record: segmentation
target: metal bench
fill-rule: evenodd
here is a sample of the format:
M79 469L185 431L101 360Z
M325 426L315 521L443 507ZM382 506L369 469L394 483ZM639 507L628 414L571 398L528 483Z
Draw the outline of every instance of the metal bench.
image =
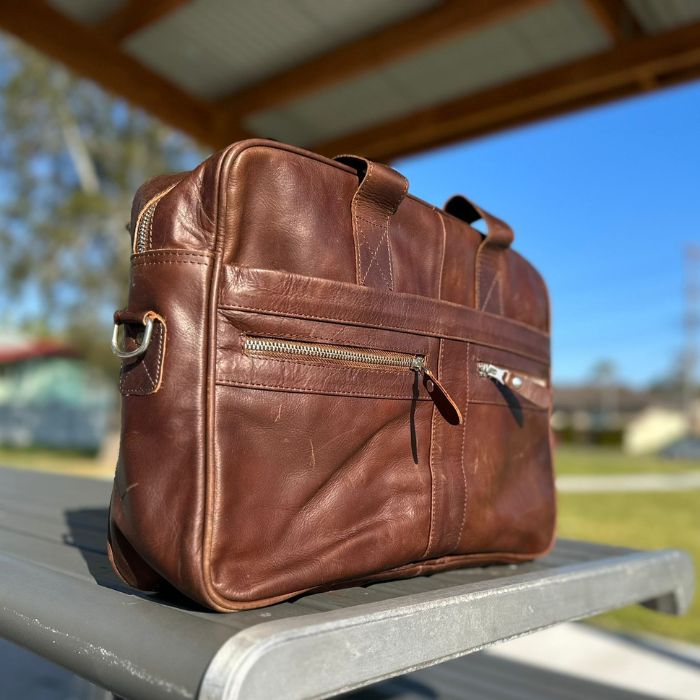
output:
M113 576L105 555L106 507L110 485L106 482L0 469L0 635L123 697L136 699L197 698L212 700L328 697L477 651L496 642L570 620L638 602L659 611L678 615L687 609L693 590L693 569L687 554L674 550L647 552L560 539L553 553L538 562L464 570L313 595L264 609L225 615L206 612L181 599L144 596L126 588Z

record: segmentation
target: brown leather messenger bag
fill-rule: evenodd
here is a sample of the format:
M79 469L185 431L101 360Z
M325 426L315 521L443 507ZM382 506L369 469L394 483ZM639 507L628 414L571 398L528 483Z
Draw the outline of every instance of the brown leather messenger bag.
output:
M550 315L546 286L534 267L511 249L512 229L459 195L441 210L409 195L407 179L389 167L349 155L331 159L275 142L249 139L216 153L191 172L156 178L141 186L134 199L131 224L133 247L128 308L115 314L114 352L121 357L122 434L110 512L109 545L113 566L126 583L151 592L172 586L205 606L222 611L260 607L307 592L489 563L528 560L546 553L554 540L555 510L550 434ZM471 226L483 218L485 235Z

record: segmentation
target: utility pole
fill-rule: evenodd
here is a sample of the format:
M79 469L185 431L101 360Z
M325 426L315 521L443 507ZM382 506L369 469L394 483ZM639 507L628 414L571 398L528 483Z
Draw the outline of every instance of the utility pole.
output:
M693 401L695 394L697 364L700 357L698 350L698 335L700 328L700 245L694 244L687 244L684 253L684 265L685 271L684 294L685 305L684 322L685 344L683 355L682 377L683 381L683 404L691 429L696 428L693 424Z

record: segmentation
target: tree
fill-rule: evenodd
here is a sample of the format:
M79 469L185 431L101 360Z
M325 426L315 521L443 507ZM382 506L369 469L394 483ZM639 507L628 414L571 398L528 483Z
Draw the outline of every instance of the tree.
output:
M114 362L109 358L108 337L113 309L125 303L129 261L127 225L133 193L142 182L159 173L191 168L204 155L193 142L121 100L109 96L96 85L72 76L67 70L14 40L0 37L0 185L0 242L3 258L0 268L0 320L63 335L85 350L88 359L114 372Z

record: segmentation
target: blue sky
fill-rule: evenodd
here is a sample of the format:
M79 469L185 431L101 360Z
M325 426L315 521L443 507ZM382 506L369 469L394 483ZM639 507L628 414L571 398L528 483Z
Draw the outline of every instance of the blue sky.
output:
M554 381L575 382L589 378L593 364L602 359L615 361L620 378L637 386L668 373L682 346L683 288L683 251L685 243L700 243L700 82L601 107L395 162L394 166L410 179L412 193L437 205L459 191L510 223L516 234L515 247L539 269L549 285L553 309Z
M683 285L682 258L685 243L700 243L700 82L562 117L395 162L394 166L406 174L414 194L440 206L452 193L463 193L510 223L516 234L515 247L540 270L549 284L553 307L554 379L561 383L586 381L598 360L613 360L623 382L639 386L667 374L682 348ZM40 303L33 289L26 289L13 315L3 308L4 321L14 323Z

